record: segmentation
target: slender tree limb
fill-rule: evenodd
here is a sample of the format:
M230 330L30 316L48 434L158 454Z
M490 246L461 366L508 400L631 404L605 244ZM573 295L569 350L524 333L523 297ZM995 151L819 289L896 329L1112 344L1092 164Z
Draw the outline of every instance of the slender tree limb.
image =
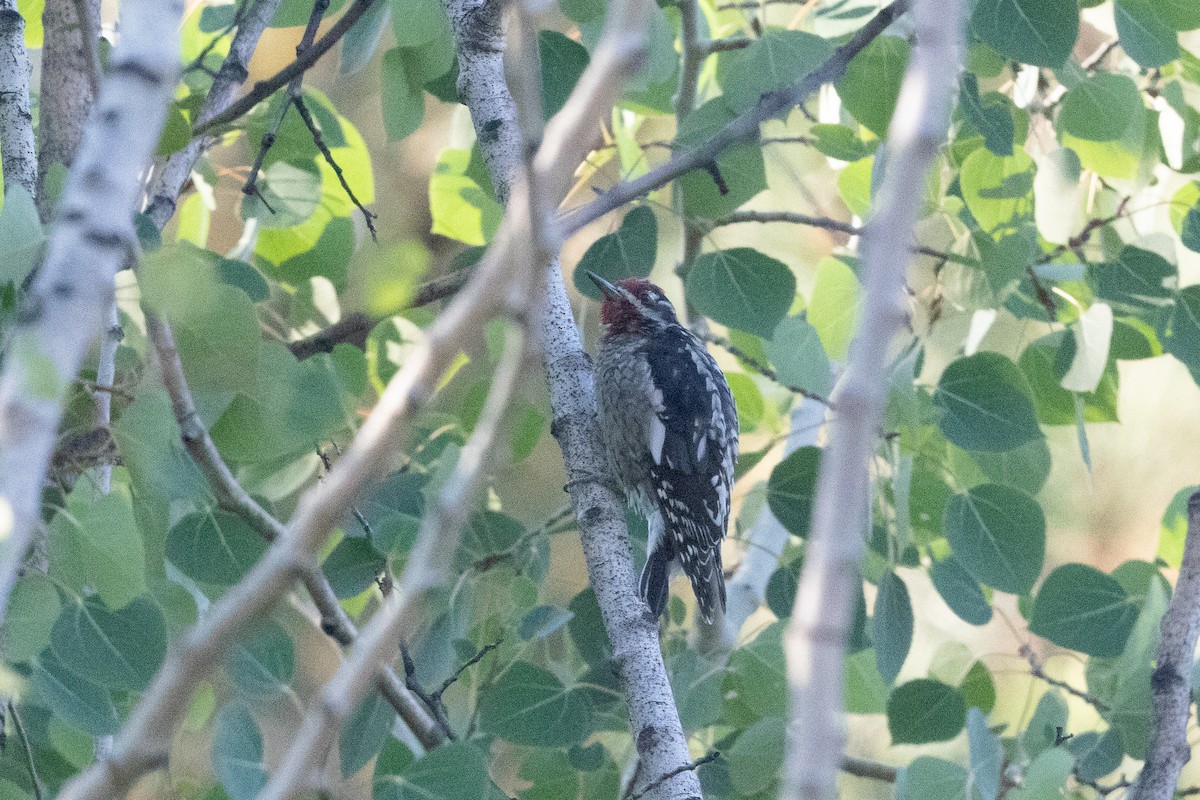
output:
M155 149L178 75L178 27L182 11L181 0L127 0L123 7L123 38L117 49L94 116L87 127L76 165L70 172L64 191L59 219L52 230L45 260L27 294L0 377L0 507L11 513L11 524L0 554L0 621L40 516L42 485L55 443L63 402L93 339L101 329L114 293L114 277L137 242L131 222L141 195L141 174Z
M333 472L303 495L284 533L249 572L210 607L206 615L176 642L117 738L111 757L88 768L63 788L58 800L113 800L123 797L140 776L164 764L171 736L188 707L193 687L218 667L231 645L287 595L296 580L318 569L316 559L330 532L343 520L360 489L383 474L405 440L411 420L433 398L437 382L464 347L478 339L487 320L503 309L511 279L508 260L512 237L503 225L492 250L479 265L469 283L428 330L425 341L414 351L391 381Z
M755 139L759 134L761 123L777 116L798 105L825 83L834 82L842 76L849 62L908 9L909 0L897 0L884 8L858 31L851 40L837 49L824 64L786 89L764 95L753 110L733 120L700 147L675 154L669 161L633 180L623 182L605 191L595 200L566 214L561 223L565 234L572 233L601 217L695 169L704 169L715 162L717 156L733 143Z
M213 490L219 506L241 517L268 542L275 543L285 536L286 528L247 493L224 461L198 414L181 363L170 326L150 309L144 308L148 336L155 350L164 385L168 392L184 445ZM388 668L383 670L379 678L379 690L424 747L433 748L444 740L436 721L426 714L392 670ZM358 638L358 631L343 609L323 572L316 570L303 574L304 584L320 616L322 630L341 645L350 645Z
M727 38L695 42L694 47L696 54L702 57L720 52L725 52L744 49L754 42L754 38L737 36Z
M1095 696L1064 681L1054 678L1045 672L1044 665L1041 660L1029 644L1023 644L1019 650L1019 654L1027 660L1030 666L1030 674L1042 681L1084 701L1102 713L1109 710L1108 705Z
M202 115L192 131L197 138L215 133L218 128L232 123L248 112L255 106L308 70L345 35L366 12L375 0L355 0L322 37L287 66L271 77L255 83L251 91L219 112L209 116Z
M29 85L31 68L24 42L25 22L17 8L16 0L0 0L0 153L3 159L2 164L5 195L11 186L20 185L34 198L37 193L37 162L33 122L30 108Z
M90 43L86 41L89 29L88 20L99 19L99 0L46 0L43 16L44 40L39 98L38 190L36 196L39 212L44 223L50 221L56 198L46 191L46 180L54 164L69 168L73 165L84 137L84 129L96 97ZM80 19L81 7L85 9L87 19Z
M686 772L692 772L704 765L715 761L721 757L721 751L714 750L698 759L679 766L652 781L640 790L629 795L628 800L639 800L662 786L671 779Z
M288 343L288 347L296 358L301 360L323 352L331 352L337 344L346 343L363 348L371 331L380 320L361 312L353 312L346 315L338 322L308 337ZM428 281L419 288L406 308L416 308L451 297L465 285L473 272L473 268L463 268Z
M274 17L283 0L246 0L247 4L237 16L238 25L224 62L213 81L197 119L203 121L226 109L233 100L238 89L248 76L248 65L263 32ZM217 140L212 137L197 137L157 166L148 191L148 202L144 212L160 230L174 214L180 193L198 159Z
M1150 737L1143 769L1130 793L1130 800L1170 800L1176 792L1182 767L1191 759L1191 746L1188 740L1187 730L1191 709L1191 675L1200 628L1200 491L1188 500L1188 525L1179 577L1169 605L1161 621L1161 637L1156 657L1156 666L1151 676L1151 716Z
M845 756L842 761L840 769L847 774L888 783L895 783L898 778L899 769L889 765L849 756Z
M342 168L337 162L330 149L324 140L319 127L309 110L306 102L302 96L295 96L292 102L312 136L314 144L336 176L348 198L358 209L362 216L373 241L377 241L377 231L374 224L377 215L366 208L362 201L358 198L349 183Z
M526 336L521 328L510 325L504 350L479 422L462 452L455 472L440 493L436 509L423 518L421 528L403 572L379 610L371 618L351 652L309 708L282 763L258 796L259 800L290 800L318 781L338 731L365 697L383 666L395 656L399 642L405 640L414 627L410 613L425 593L447 581L451 560L472 507L472 501L482 484L482 471L521 370ZM510 312L527 318L522 306L529 302L529 267L518 277L509 294Z
M815 401L832 410L836 409L833 401L822 395L803 388L790 385L782 382L775 370L768 365L760 362L750 355L739 348L726 338L709 333L701 337L705 342L716 345L732 355L752 370L777 383L782 387L793 393L805 398Z
M863 233L864 307L838 403L838 412L819 473L810 538L792 618L785 640L793 712L781 798L832 800L836 797L836 776L843 759L842 670L845 647L861 580L859 569L864 549L869 492L868 463L875 448L886 396L889 344L906 320L902 302L909 243L919 214L926 174L946 133L964 45L964 10L962 0L914 0L917 44L902 86L887 142L891 154L871 221Z
M681 37L681 60L680 75L675 99L676 115L676 129L680 129L695 106L699 75L708 55L698 47L699 35L699 9L698 0L680 0L677 6L680 13ZM680 258L675 271L681 282L686 284L686 278L703 244L703 231L686 223L681 226L681 241ZM675 190L672 195L672 204L680 220L686 220L683 191ZM689 301L686 307L686 320L695 324L704 324L703 318L696 314Z
M99 95L102 72L99 53L100 26L100 8L98 3L94 3L90 0L73 0L76 10L76 16L79 22L79 34L85 73L94 95Z

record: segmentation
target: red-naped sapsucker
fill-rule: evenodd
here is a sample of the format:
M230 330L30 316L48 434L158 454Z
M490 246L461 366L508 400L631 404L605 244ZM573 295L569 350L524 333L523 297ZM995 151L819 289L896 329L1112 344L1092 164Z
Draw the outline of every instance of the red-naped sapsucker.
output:
M601 426L612 473L630 505L647 518L649 532L647 561L640 578L640 593L656 617L665 609L672 566L678 564L691 582L702 617L711 622L718 605L724 611L725 591L720 546L728 527L734 468L738 454L738 423L734 401L725 377L701 341L679 323L673 306L660 288L645 280L630 278L613 284L589 272L603 294L602 321L607 329L595 364Z

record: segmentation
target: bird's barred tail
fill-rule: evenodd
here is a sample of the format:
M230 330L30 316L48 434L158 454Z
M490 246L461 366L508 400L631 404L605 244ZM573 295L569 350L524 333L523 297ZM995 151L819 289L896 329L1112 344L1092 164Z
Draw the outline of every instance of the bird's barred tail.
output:
M650 551L640 577L639 586L640 595L647 604L656 619L661 616L666 607L669 597L669 585L671 574L672 553L667 552L666 548L659 547Z
M719 545L711 548L696 549L680 548L679 557L685 573L688 577L698 602L699 612L707 623L712 623L717 616L717 608L723 613L726 605L726 593L720 549Z

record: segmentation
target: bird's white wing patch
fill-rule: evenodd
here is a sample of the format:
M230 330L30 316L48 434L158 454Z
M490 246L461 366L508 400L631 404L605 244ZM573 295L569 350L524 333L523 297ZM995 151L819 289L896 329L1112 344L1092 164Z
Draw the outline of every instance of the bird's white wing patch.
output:
M650 452L655 464L661 464L662 460L662 453L666 436L666 428L662 420L656 414L651 416L649 428L649 444Z

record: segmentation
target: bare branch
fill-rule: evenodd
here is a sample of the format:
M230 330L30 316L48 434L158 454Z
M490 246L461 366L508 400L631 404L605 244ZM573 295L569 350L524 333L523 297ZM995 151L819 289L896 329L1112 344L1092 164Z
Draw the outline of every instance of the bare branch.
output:
M247 79L249 62L264 31L277 12L282 0L245 0L250 4L237 15L237 31L230 44L229 51L209 90L197 119L201 122L226 109L233 100L238 88ZM186 183L197 160L216 140L211 137L196 137L181 150L173 154L156 169L148 194L149 201L144 212L159 229L163 228L175 212L179 194Z
M694 169L704 169L715 162L717 156L732 144L753 139L759 135L761 123L777 116L801 103L822 85L839 79L852 59L908 9L909 0L896 0L881 11L859 30L851 40L837 49L825 63L790 87L763 96L753 111L733 120L700 147L680 153L636 179L621 183L604 192L595 200L566 214L562 222L564 235L572 233L610 212L662 186Z
M35 764L33 751L16 705L10 699L7 704L8 713L13 720L16 731L21 740L24 754L34 793L35 800L44 800L44 788Z
M302 53L290 64L271 77L255 83L251 91L219 112L209 116L202 115L193 130L194 136L201 137L211 135L219 128L235 121L271 95L308 70L345 35L366 12L375 0L356 0L330 28L325 35Z
M114 294L114 278L136 243L132 222L140 197L142 172L154 152L178 75L178 27L182 13L182 0L128 0L124 5L124 35L114 55L101 97L64 190L60 218L51 233L46 258L30 288L0 376L0 507L12 515L0 562L0 620L40 516L42 484L53 448L64 398L95 335L101 330Z
M3 158L2 166L5 196L10 186L21 185L33 198L37 192L37 165L33 124L30 108L29 87L31 69L24 41L25 24L14 0L0 0L0 152Z
M279 541L286 533L285 527L251 497L240 484L221 456L197 412L174 341L170 326L148 308L144 308L148 336L155 349L164 385L168 391L183 443L211 487L221 507L240 516L269 543ZM343 609L323 571L308 571L303 577L306 588L321 617L321 629L341 645L352 645L359 633ZM379 689L424 747L434 747L443 740L436 723L417 703L392 670L386 668L380 676Z
M1030 674L1042 681L1086 702L1101 712L1109 711L1109 707L1097 697L1085 691L1079 689L1064 681L1055 678L1046 673L1042 662L1029 644L1023 644L1019 650L1020 655L1026 659L1030 666Z
M895 783L898 778L899 769L889 765L849 756L845 756L842 761L840 769L847 774L859 777L890 783Z
M509 262L513 238L503 224L492 250L476 269L469 283L428 330L425 342L413 352L392 380L334 471L302 497L295 514L282 535L243 579L212 605L206 615L176 643L116 740L111 757L88 768L62 789L59 800L112 800L123 796L140 776L162 765L174 729L188 708L192 689L218 666L232 644L286 596L296 579L316 570L316 557L332 529L343 519L365 483L381 476L404 441L411 419L428 403L441 376L465 346L478 339L485 322L505 307L508 297L505 289L514 285Z
M455 472L440 493L437 508L423 519L421 528L403 572L379 610L371 618L351 652L309 708L285 758L259 796L260 800L288 800L303 791L324 767L337 731L368 693L380 669L395 655L399 641L405 640L415 627L406 612L429 590L448 580L450 559L457 550L459 537L470 513L471 501L480 487L484 465L520 372L526 337L524 331L512 325L507 332L505 350L498 367L481 418L461 454ZM529 268L510 292L510 302L528 303ZM522 308L513 306L510 311L527 318Z
M1182 767L1191 759L1191 746L1188 740L1187 731L1191 708L1191 674L1200 627L1200 492L1196 492L1188 500L1188 524L1179 576L1173 595L1161 622L1161 637L1156 657L1156 666L1151 676L1152 703L1150 737L1143 769L1129 795L1131 800L1170 800L1176 791Z
M917 44L901 90L887 142L891 154L872 218L863 234L864 306L838 403L838 412L820 469L807 553L785 646L793 711L782 797L812 800L833 800L845 737L841 720L843 657L861 580L859 569L864 549L869 492L868 463L875 448L886 395L889 345L906 320L902 302L908 247L919 212L928 169L944 139L962 58L964 17L963 0L914 0Z

